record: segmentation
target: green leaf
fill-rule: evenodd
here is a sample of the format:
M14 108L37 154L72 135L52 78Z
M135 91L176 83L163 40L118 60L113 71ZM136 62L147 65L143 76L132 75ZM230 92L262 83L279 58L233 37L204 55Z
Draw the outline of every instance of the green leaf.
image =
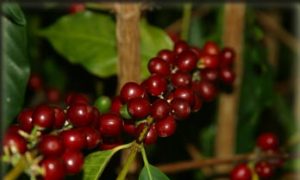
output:
M1 16L2 24L2 41L3 43L1 67L1 80L2 84L1 91L1 106L2 110L1 115L1 119L3 123L1 124L2 128L6 128L9 123L13 121L13 119L17 114L20 110L23 104L27 82L29 75L30 70L29 65L27 50L26 23L23 13L19 6L17 4L9 3L4 3L2 8L3 8L4 15Z
M117 60L116 51L115 24L110 16L93 13L89 11L85 11L85 12L68 15L61 17L56 23L42 31L41 30L41 35L45 36L52 44L57 51L72 63L82 65L91 73L101 77L105 77L110 76L116 73L116 58Z
M107 15L87 11L73 15L66 15L59 19L56 23L40 32L40 34L48 39L56 50L69 61L72 63L81 65L94 75L101 77L107 77L116 74L117 52L115 32L115 23L111 17ZM155 56L160 49L170 49L172 46L172 42L168 35L162 30L156 27L150 25L144 20L140 22L141 44L142 77L146 77L148 75L147 66L149 59Z
M169 178L157 168L156 167L149 164L145 165L142 170L139 176L139 180L169 180Z
M149 74L147 67L148 62L151 58L155 57L158 52L163 49L171 49L173 45L173 43L169 36L167 35L165 31L149 24L148 24L146 20L142 20L140 23L141 43L141 56L142 66L141 71L142 79L146 78Z
M100 177L107 164L113 155L119 150L127 148L131 146L131 143L120 146L119 146L111 150L101 151L95 152L88 155L85 159L84 165L83 168L84 174L83 179L86 180L95 180L99 178L97 177Z

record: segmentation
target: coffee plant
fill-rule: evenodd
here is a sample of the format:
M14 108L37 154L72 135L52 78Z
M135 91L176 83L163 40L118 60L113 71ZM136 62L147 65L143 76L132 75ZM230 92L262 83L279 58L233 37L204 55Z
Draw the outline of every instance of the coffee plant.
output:
M169 175L166 167L152 165L168 159L168 153L174 158L181 160L176 155L185 144L177 141L192 142L200 147L205 159L194 160L202 169L187 175L188 179L204 179L218 177L208 172L205 166L216 166L225 162L234 165L222 176L233 180L272 179L284 172L293 172L296 168L293 163L299 163L297 159L292 162L299 139L290 109L279 92L273 91L275 73L266 58L266 49L262 43L264 35L263 31L257 23L253 10L247 10L245 21L244 65L240 88L240 98L237 125L236 150L237 155L227 159L214 159L213 144L217 132L216 123L211 116L217 113L216 103L219 96L223 94L229 95L235 92L235 82L241 74L236 72L237 60L237 53L234 47L224 46L221 37L220 27L227 25L222 23L223 12L222 8L216 8L208 18L215 18L216 24L209 27L205 26L206 21L191 17L191 5L184 5L181 38L176 31L166 31L158 27L173 18L163 17L164 13L174 12L175 18L181 10L180 6L166 12L152 10L142 18L139 25L140 39L141 81L129 81L123 84L116 90L118 56L117 24L113 14L105 10L101 4L92 3L67 5L58 10L50 6L45 8L58 14L51 17L40 12L31 12L24 6L24 14L19 5L5 2L2 8L3 38L1 113L3 131L1 157L5 180L24 178L53 180L76 178L88 180L93 179L119 179L160 180L182 178ZM273 121L262 122L266 118L273 118L277 121L266 128L260 128ZM154 155L162 151L166 151L156 159ZM150 21L156 22L157 26L150 25ZM133 164L138 167L131 172ZM206 33L215 28L215 32ZM176 169L172 163L169 167ZM139 162L140 154L143 163ZM205 165L206 160L212 163ZM44 26L42 20L47 20ZM63 61L58 62L55 58Z

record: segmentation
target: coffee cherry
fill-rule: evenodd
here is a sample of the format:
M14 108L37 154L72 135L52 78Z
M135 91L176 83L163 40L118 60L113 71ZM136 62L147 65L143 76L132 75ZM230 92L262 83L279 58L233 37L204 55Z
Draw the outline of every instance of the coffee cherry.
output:
M77 127L80 127L89 125L92 121L91 117L92 115L92 107L88 105L79 103L71 104L67 112L67 117L72 124Z
M72 3L71 6L70 5L68 12L69 10L69 13L73 14L81 12L85 10L85 5L82 3Z
M162 50L157 54L157 58L158 57L164 60L171 65L172 64L174 64L176 56L174 52L169 50Z
M203 49L204 53L211 55L218 55L220 50L219 49L218 45L214 42L210 41L208 41L204 44Z
M64 109L62 109L59 107L55 107L53 108L54 114L54 128L58 129L62 128L65 122L65 114L63 110Z
M108 113L101 116L100 115L99 122L99 130L101 134L102 135L104 136L115 137L120 135L122 130L122 121L119 116L116 115L111 113Z
M142 86L134 82L129 82L125 84L122 88L120 92L120 96L124 102L128 102L131 99L138 97L144 97L145 93L145 91L142 87Z
M236 166L235 166L233 170L231 171L230 178L232 180L251 180L252 178L252 173L250 168L245 164L240 164Z
M157 140L157 132L154 125L151 125L147 134L145 137L144 141L143 141L145 145L155 144ZM147 123L142 123L138 125L136 132L137 132L136 137L138 138L140 134L143 130L146 124Z
M213 55L205 54L201 56L200 60L206 69L217 69L219 66L219 62L218 57L217 55Z
M193 100L194 103L192 107L192 111L195 112L199 111L201 108L203 103L202 102L201 98L195 93L194 94L194 102Z
M60 137L53 135L44 135L41 139L38 145L38 148L41 153L45 156L59 156L63 153L64 149L63 141L62 141Z
M92 149L96 147L97 147L97 146L102 140L100 133L101 132L99 132L95 129L91 127L83 127L79 129L81 130L80 131L85 135L86 139L86 148L88 149Z
M43 86L43 84L41 76L37 74L31 74L29 78L28 85L31 90L35 92L42 90Z
M123 139L122 141L121 137L117 137L109 138L106 137L104 138L102 143L100 143L99 148L102 150L109 150L114 148L123 144Z
M47 88L46 91L46 95L48 102L53 103L57 103L59 102L61 98L61 94L59 90L57 88L51 87L52 88Z
M84 161L84 157L82 153L78 151L66 150L62 156L63 161L66 168L67 173L70 174L75 174L80 172L82 168Z
M52 108L46 105L40 105L36 107L32 115L33 123L33 124L42 128L51 128L54 122L54 112Z
M44 170L44 172L43 176L44 180L63 180L65 175L65 167L63 162L62 159L54 157L50 157L43 160L42 159L41 165Z
M179 34L177 33L171 32L167 32L168 35L174 43L175 43L180 40Z
M187 101L190 105L193 105L194 99L194 93L192 89L188 87L180 87L176 89L175 88L174 94L174 98L183 99Z
M190 74L188 73L178 71L178 72L175 73L171 75L171 82L172 84L175 88L185 86L189 86L191 84L192 80L192 78Z
M231 69L227 68L222 68L220 71L220 78L224 84L231 85L232 85L235 79L235 74Z
M201 80L209 81L214 82L216 82L218 79L219 78L219 74L217 70L215 69L203 69L203 71L202 69L200 73L201 75Z
M120 114L120 110L122 106L122 101L120 96L115 96L117 97L113 98L111 105L110 112L114 113L118 115Z
M166 79L161 76L156 74L152 74L146 81L145 83L146 85L146 89L149 94L153 96L158 96L163 94L167 89L167 83Z
M21 136L18 134L10 132L11 133L6 133L3 140L3 147L8 147L12 152L13 153L17 153L24 154L27 150L27 143L25 139Z
M158 74L162 76L168 76L170 73L170 64L164 60L160 58L156 57L154 58L153 58L149 61L148 65L148 69L151 74L155 74L154 73Z
M61 135L63 142L65 148L73 150L79 150L83 149L86 145L86 139L85 134L84 134L78 129L68 129L70 130L63 131L61 134Z
M220 62L222 67L228 67L232 66L233 63L235 58L235 53L233 49L231 48L225 47L221 52L219 56L220 58Z
M131 99L128 103L128 109L129 113L133 118L140 119L144 118L149 115L150 109L150 105L149 101L144 98L139 97L137 98Z
M169 115L171 109L169 104L166 100L160 99L156 99L153 103L151 109L151 115L155 120L159 120L165 118Z
M123 121L123 128L124 132L128 134L129 135L134 137L136 133L136 129L135 122L134 120L125 120L127 121Z
M184 41L177 41L174 45L173 51L177 54L179 54L183 52L184 51L189 49L189 45Z
M92 107L91 116L91 124L88 126L98 129L99 125L99 121L100 113L96 107Z
M184 99L176 98L174 98L171 103L172 112L175 118L175 119L179 120L181 119L185 119L190 115L191 109L191 108L188 101Z
M10 126L9 126L5 133L6 134L13 133L19 135L19 131L22 130L23 130L19 124L14 124Z
M159 120L155 125L157 133L159 137L167 137L173 135L176 129L176 123L173 117L174 116L169 116L164 119Z
M21 129L27 132L30 133L33 127L33 118L32 120L33 109L27 108L29 109L24 109L18 116L18 118L17 118L21 128L23 128Z
M194 53L196 53L194 54L198 57L197 58L201 57L202 53L203 54L202 50L197 47L193 46L195 47L191 47L190 50Z
M106 113L110 110L112 102L111 104L111 102L110 98L106 96L101 96L94 102L96 103L94 103L98 110L102 113Z
M261 149L265 151L272 150L277 150L278 148L279 141L277 136L275 134L271 133L264 133L262 134L258 137L256 145Z
M258 175L260 178L264 179L268 179L272 177L274 173L274 169L272 168L271 164L268 164L270 163L263 161L259 161L261 162L257 162L255 166L255 171Z
M86 95L79 93L69 93L66 98L65 101L66 104L69 105L77 103L85 104L89 104L89 99Z
M178 56L176 60L176 65L180 71L185 72L189 72L196 68L197 62L197 56L193 52L189 50L184 50L186 51L181 52Z
M216 96L217 92L216 88L211 82L207 81L202 81L198 82L193 82L192 88L196 94L197 93L200 97L202 97L204 101L212 101Z

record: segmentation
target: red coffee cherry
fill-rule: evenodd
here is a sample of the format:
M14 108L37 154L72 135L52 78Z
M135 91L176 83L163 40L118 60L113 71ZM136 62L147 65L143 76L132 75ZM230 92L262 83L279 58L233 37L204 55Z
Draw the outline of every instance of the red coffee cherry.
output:
M189 45L184 41L177 41L174 45L173 52L176 52L174 53L179 54L183 52L184 51L189 49Z
M162 120L157 121L155 125L157 133L159 137L168 137L174 134L174 133L176 129L176 123L173 117L174 116L169 116L164 119L160 119Z
M102 135L104 136L115 137L120 135L122 130L122 121L120 117L116 115L111 113L108 113L101 116L100 115L99 122L99 130L101 134Z
M235 73L233 72L234 71L228 68L222 68L220 71L220 78L224 84L231 85L232 85L235 79Z
M190 74L188 73L177 71L177 72L171 75L171 82L172 84L175 88L185 86L189 86L191 84L192 80L192 78Z
M57 103L59 102L61 98L61 94L59 90L57 88L53 87L49 88L47 88L46 91L46 95L48 102L53 103Z
M73 14L81 12L85 10L85 5L82 3L72 3L71 6L70 5L68 12L69 10L69 13Z
M216 87L211 82L207 81L200 81L198 82L193 82L193 86L192 88L196 94L197 93L204 101L211 101L216 97L217 91Z
M278 148L279 142L278 138L275 134L271 133L264 133L262 134L258 137L256 145L261 149L265 151L272 150L277 150Z
M51 135L43 135L38 145L38 148L41 153L45 156L51 156L56 157L54 156L59 156L63 153L64 149L64 147L63 142L59 136Z
M178 56L176 60L176 65L180 71L185 72L189 72L196 68L197 63L198 59L196 55L196 54L189 50L184 50L186 51L181 52Z
M91 127L84 127L80 128L80 131L85 135L86 139L86 148L88 149L92 149L98 146L98 145L102 140L102 136L101 138L100 132L95 129Z
M62 109L59 107L55 107L53 108L54 114L54 128L58 129L62 128L65 122L65 114L63 110L64 109Z
M120 110L123 104L122 103L121 97L119 96L117 96L113 98L111 104L110 112L114 113L118 115L120 115Z
M166 100L160 99L156 99L153 103L151 109L151 115L155 120L159 120L165 118L169 115L171 109L169 104Z
M21 129L29 133L30 133L33 127L33 118L32 120L33 109L29 108L25 109L18 115L18 118L17 118L20 125Z
M43 84L41 76L38 74L33 74L35 73L31 74L29 78L28 85L31 90L35 92L42 90L43 86Z
M13 153L17 153L24 154L27 150L27 143L25 139L21 136L18 134L10 132L9 134L9 132L5 134L3 141L3 147L8 147L12 152Z
M157 53L157 57L158 57L164 60L171 65L172 64L174 64L176 56L176 54L172 51L164 49L164 50L159 51L158 55Z
M139 97L144 97L145 93L145 91L142 87L142 86L134 82L129 82L125 84L122 88L120 92L120 96L124 102L128 102L131 99Z
M64 146L66 149L77 150L82 150L86 145L86 139L85 134L84 134L78 129L68 129L70 130L63 131L60 135L62 138Z
M231 171L230 178L232 180L251 180L252 178L252 173L250 168L245 164L240 164L236 166L235 166L233 170Z
M92 121L92 110L93 110L91 106L85 104L79 103L74 103L76 104L71 104L68 110L67 111L67 117L72 124L77 127L80 127L89 125Z
M152 58L149 62L148 65L148 69L151 74L155 74L154 73L164 76L168 76L170 73L170 64L166 61L158 57L154 57L156 58Z
M80 172L82 168L84 162L84 158L83 154L79 151L77 151L67 150L67 152L66 150L62 156L63 161L66 168L67 173L70 174L76 174Z
M123 128L124 132L133 137L136 135L136 130L135 121L133 120L125 120L127 121L123 121Z
M192 111L195 112L199 111L201 108L203 103L200 97L195 92L194 94L194 103L192 107Z
M220 62L222 67L231 67L233 64L235 57L235 53L233 49L228 47L224 47L219 56L220 58Z
M19 124L14 124L10 126L9 126L5 133L6 134L13 133L19 135L19 131L22 130L23 130Z
M133 118L140 119L144 118L149 115L151 106L148 100L144 98L139 97L137 98L131 99L128 103L128 110L130 114Z
M66 98L65 101L66 104L69 105L77 103L86 104L88 105L89 103L89 99L86 95L79 93L69 93Z
M53 126L54 120L54 112L52 108L46 105L40 105L36 107L32 115L33 123L33 124L42 128L51 128Z
M180 87L176 89L175 88L174 94L174 98L183 99L187 101L190 105L193 105L194 101L194 93L192 89L188 87Z
M200 71L201 76L201 80L211 81L212 82L216 82L218 80L219 76L219 72L215 69L204 69Z
M171 102L172 113L177 120L185 119L189 116L191 112L191 108L189 102L187 100L178 98L174 98Z
M154 96L158 96L163 94L167 89L167 80L163 77L159 75L155 74L153 74L146 80L145 84L146 86L146 90L150 95Z
M214 42L210 41L208 41L204 44L203 49L203 50L206 54L213 55L218 55L220 50L219 49L218 45Z
M145 137L144 141L143 141L145 145L155 144L157 140L158 134L157 136L157 132L154 125L151 125L147 134ZM142 123L138 125L136 132L137 132L136 137L138 138L140 134L144 128L146 124L147 123Z
M217 69L219 66L219 62L218 57L217 55L213 55L205 54L201 56L200 60L203 64L205 68L206 69Z
M63 180L65 175L65 166L62 160L62 159L55 157L50 157L43 160L42 159L41 165L44 170L45 174L43 174L43 176L44 180Z
M264 161L259 161L261 162L257 162L255 165L255 171L258 175L260 178L264 179L268 179L272 177L274 173L274 170L272 166L268 162Z

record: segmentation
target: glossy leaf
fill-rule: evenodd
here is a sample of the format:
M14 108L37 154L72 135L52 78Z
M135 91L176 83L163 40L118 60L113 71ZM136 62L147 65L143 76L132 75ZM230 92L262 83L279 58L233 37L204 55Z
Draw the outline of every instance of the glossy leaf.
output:
M107 15L87 11L71 15L67 15L59 19L56 23L40 32L40 34L48 39L56 50L63 56L72 63L81 65L94 75L101 77L107 77L116 74L117 52L115 27L115 23L111 17ZM142 75L144 78L147 74L147 64L150 58L155 56L159 50L166 48L170 49L172 46L172 42L166 33L160 29L150 25L144 20L140 22L141 44Z
M2 41L3 43L1 67L1 81L2 85L1 90L1 106L2 110L1 115L2 125L1 123L2 128L6 128L9 123L13 121L14 117L18 114L23 104L27 82L29 75L30 70L29 65L27 48L26 25L26 21L22 11L18 5L13 3L4 3L2 7L4 15L2 14L1 18L2 22Z
M149 164L145 164L145 165L141 171L139 176L139 180L169 180L169 178L157 168L156 167Z
M84 174L83 179L86 180L94 180L98 179L101 175L107 164L113 155L118 151L122 149L127 148L131 145L129 144L124 144L126 145L119 146L111 150L99 151L89 154L85 159L84 165L83 168Z

